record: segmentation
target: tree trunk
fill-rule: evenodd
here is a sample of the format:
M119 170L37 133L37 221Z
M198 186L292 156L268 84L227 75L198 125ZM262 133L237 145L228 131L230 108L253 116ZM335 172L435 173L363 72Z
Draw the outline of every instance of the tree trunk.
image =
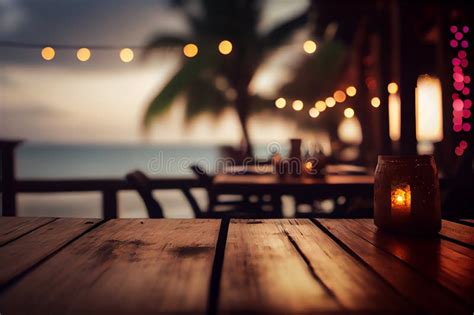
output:
M248 93L248 84L242 84L242 86L237 86L237 98L235 103L236 109L238 115L242 130L242 152L245 157L253 157L253 150L247 126L247 123L249 111L249 103L250 97Z

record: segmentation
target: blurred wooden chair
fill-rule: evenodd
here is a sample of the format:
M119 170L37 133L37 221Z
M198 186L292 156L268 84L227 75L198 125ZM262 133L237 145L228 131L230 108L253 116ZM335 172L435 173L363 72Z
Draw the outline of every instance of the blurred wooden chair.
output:
M164 218L164 214L163 209L157 200L153 197L152 192L152 188L150 179L142 172L138 170L134 170L136 171L131 172L126 175L126 179L139 194L143 201L146 207L148 214L149 218ZM192 194L188 188L181 188L181 190L191 207L196 218L200 218L205 217L201 210L197 202Z
M251 218L257 218L266 217L265 214L255 211L249 211L245 208L235 206L239 204L239 201L229 202L218 202L216 198L212 197L212 200L216 200L211 203L211 197L209 204L208 211L203 211L188 188L181 188L181 191L191 207L196 218ZM164 218L164 214L163 209L159 202L155 199L152 193L153 190L150 178L142 172L138 170L136 170L127 174L126 177L127 182L138 192L145 205L150 218ZM201 183L206 190L213 191L209 188L212 183L212 177L196 169L199 174L205 174L198 177ZM216 207L223 205L227 207L226 209L219 209L219 211L215 211ZM210 196L213 196L212 191Z
M248 216L253 217L272 217L279 216L274 209L272 201L269 197L243 193L229 194L223 194L216 191L213 186L214 177L208 173L200 165L192 165L190 168L199 180L201 185L207 192L209 201L208 206L207 213L216 215L217 216L224 214L231 216L244 217ZM266 206L270 207L269 211L263 211Z

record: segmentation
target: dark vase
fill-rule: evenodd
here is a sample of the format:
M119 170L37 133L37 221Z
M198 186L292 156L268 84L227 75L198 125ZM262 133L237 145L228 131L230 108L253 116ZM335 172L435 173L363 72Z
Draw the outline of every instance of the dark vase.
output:
M301 148L302 140L297 138L293 138L295 139L290 139L290 150L288 162L288 174L292 176L297 177L301 175L302 173L302 167Z
M433 157L425 154L420 156L379 156L375 173L374 190L374 220L376 225L382 229L400 233L424 235L435 234L441 229L440 193L437 168Z

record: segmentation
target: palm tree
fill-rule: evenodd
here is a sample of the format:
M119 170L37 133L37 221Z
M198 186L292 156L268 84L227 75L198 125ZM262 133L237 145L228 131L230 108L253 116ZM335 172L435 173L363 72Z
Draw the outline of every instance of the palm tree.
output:
M258 32L258 25L261 12L261 2L257 0L200 0L201 14L196 14L194 8L183 6L187 21L193 32L189 38L171 35L155 37L148 45L148 49L167 47L182 47L188 43L195 43L199 48L199 53L193 58L185 58L183 65L180 69L169 81L161 91L150 103L145 114L143 123L146 129L150 126L154 118L169 109L176 97L184 94L187 102L186 117L190 118L205 111L218 115L226 106L233 106L237 113L242 128L245 156L252 156L252 149L246 124L250 113L268 107L271 102L249 94L248 89L249 84L259 67L272 49L281 44L292 35L294 31L308 23L308 10L265 33ZM232 52L228 55L220 55L217 48L221 40L229 40L233 46Z

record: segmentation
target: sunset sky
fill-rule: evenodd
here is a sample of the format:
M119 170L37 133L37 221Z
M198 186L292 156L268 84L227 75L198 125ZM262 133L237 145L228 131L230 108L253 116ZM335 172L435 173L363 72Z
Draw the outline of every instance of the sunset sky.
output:
M145 139L140 131L142 116L148 102L160 89L178 68L183 57L179 51L157 52L147 60L140 59L140 51L135 51L135 61L123 64L118 57L118 50L93 51L90 61L82 63L76 60L74 50L58 50L53 61L45 61L41 58L40 49L12 48L0 47L0 134L2 138L16 138L47 142L110 143L151 141L156 142L177 142L238 143L240 139L240 128L236 117L232 110L226 111L218 121L209 116L201 116L185 128L183 112L185 104L178 100L172 110L157 121L149 137ZM86 45L142 46L155 35L165 33L185 34L189 31L179 8L171 8L168 1L80 0L63 1L55 0L31 1L0 0L0 41L10 41L88 46ZM251 85L253 91L268 97L275 97L274 90L289 76L283 64L289 54L295 61L302 53L299 46L295 57L293 47L289 46L278 51L268 62ZM250 120L250 131L256 141L263 140L286 139L298 129L295 123L270 118L265 114ZM309 3L305 1L278 0L265 2L260 28L262 32L305 9Z

